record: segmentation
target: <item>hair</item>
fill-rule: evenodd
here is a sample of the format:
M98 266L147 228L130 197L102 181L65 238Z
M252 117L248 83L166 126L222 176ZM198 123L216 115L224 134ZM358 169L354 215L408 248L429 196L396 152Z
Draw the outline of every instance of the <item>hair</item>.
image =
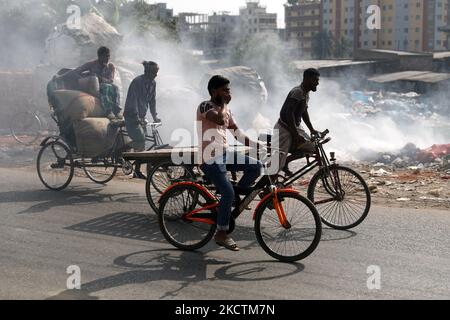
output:
M156 62L150 61L143 61L142 64L143 65L145 70L148 70L152 68L158 67L158 64Z
M208 91L211 96L212 94L212 90L220 88L226 85L230 84L230 80L220 75L215 75L209 80L208 87Z
M314 77L320 77L320 74L318 70L313 68L308 68L310 69L305 70L303 76L303 78L304 80L313 78Z
M99 57L107 54L110 54L110 49L106 47L103 46L99 48L97 52L97 54Z

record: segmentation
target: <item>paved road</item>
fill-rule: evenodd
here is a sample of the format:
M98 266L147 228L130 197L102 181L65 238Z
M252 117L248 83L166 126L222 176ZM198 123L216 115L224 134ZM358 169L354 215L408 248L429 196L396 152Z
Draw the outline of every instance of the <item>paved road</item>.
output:
M375 207L363 224L351 232L324 229L322 240L318 248L310 257L296 264L286 264L275 261L260 248L256 241L252 227L244 221L237 229L235 237L243 250L236 253L221 249L212 244L197 252L183 252L175 250L165 242L159 231L155 218L149 220L142 214L150 210L146 202L143 184L114 181L106 187L99 187L84 179L75 179L67 190L60 192L45 191L34 171L0 169L0 299L254 299L450 299L450 213L445 211L396 209ZM72 265L80 266L82 290L67 290L67 268ZM368 269L370 265L379 266L381 274L381 289L368 290Z

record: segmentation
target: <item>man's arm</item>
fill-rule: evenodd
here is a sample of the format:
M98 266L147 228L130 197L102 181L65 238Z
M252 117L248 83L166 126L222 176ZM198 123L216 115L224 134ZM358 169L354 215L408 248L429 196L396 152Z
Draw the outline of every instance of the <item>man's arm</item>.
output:
M59 80L59 79L63 79L67 77L70 77L75 75L79 77L81 77L83 73L90 70L91 68L91 62L88 62L79 67L64 74L56 78Z
M228 127L228 128L232 133L236 140L240 142L246 146L254 146L258 144L252 140L240 130L236 124L233 124Z
M302 118L304 122L312 134L317 132L313 127L310 120L309 114L307 109L305 109L304 114L303 112Z
M154 89L149 102L149 107L151 114L153 118L156 123L160 122L160 118L159 120L157 116L156 105L156 85L155 83Z

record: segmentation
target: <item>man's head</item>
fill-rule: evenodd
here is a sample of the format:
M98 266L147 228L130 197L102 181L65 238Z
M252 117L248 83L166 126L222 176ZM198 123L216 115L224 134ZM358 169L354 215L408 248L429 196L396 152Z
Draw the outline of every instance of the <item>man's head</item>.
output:
M155 79L159 71L159 67L158 64L152 61L145 61L142 63L144 67L144 72L145 76L153 80L154 79Z
M214 75L210 80L208 84L208 91L211 97L212 101L214 101L220 104L228 104L231 100L230 80L220 75Z
M106 47L100 47L97 52L98 60L100 63L101 64L107 66L110 59L110 49Z
M306 90L315 92L317 91L317 87L319 83L320 74L318 70L313 68L311 68L304 71L303 80L303 85Z

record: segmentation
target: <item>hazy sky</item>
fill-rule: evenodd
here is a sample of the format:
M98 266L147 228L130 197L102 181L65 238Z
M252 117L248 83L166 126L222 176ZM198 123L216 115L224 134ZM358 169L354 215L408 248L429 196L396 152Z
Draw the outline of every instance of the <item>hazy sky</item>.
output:
M246 0L225 0L221 1L217 0L166 0L152 1L152 0L148 3L166 2L169 8L174 10L174 14L178 14L180 12L196 12L209 14L215 11L229 11L233 14L239 14L239 8L245 6ZM278 28L284 28L284 6L285 0L260 0L260 4L267 7L267 12L272 13L278 13Z

